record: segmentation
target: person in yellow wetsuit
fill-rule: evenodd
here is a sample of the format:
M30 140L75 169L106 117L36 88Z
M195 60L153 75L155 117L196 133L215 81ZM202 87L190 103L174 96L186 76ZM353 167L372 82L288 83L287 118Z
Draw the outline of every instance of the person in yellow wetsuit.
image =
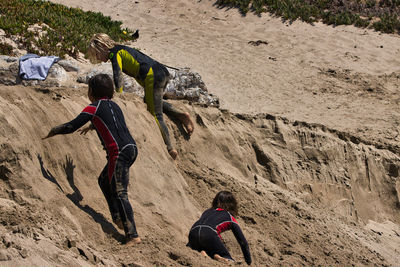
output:
M163 94L166 86L169 80L169 73L166 67L160 63L136 49L126 46L118 44L107 35L103 33L95 34L90 41L88 50L89 58L93 61L99 61L106 62L110 60L112 64L115 90L119 92L123 92L123 79L122 72L132 77L144 88L145 94L145 100L148 110L154 117L160 130L169 153L172 158L176 159L177 155L177 151L172 147L169 135L168 129L163 119L163 111L175 117L181 121L189 135L193 134L194 125L189 114L176 109L169 103L163 101Z

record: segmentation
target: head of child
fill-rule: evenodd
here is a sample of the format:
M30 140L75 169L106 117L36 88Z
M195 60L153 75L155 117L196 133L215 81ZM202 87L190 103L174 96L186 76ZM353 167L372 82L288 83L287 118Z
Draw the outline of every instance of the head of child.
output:
M113 97L114 91L114 85L112 80L110 76L106 74L97 74L89 79L88 84L88 97L91 102L94 102L100 99L105 98L111 99Z
M89 58L92 63L102 62L106 62L109 58L109 50L115 46L116 45L115 41L110 38L107 34L103 33L99 33L94 35L91 39L89 43L88 50L88 54Z
M237 201L235 197L231 192L225 191L219 191L213 200L212 205L214 209L220 208L225 210L235 216L238 212L238 205Z

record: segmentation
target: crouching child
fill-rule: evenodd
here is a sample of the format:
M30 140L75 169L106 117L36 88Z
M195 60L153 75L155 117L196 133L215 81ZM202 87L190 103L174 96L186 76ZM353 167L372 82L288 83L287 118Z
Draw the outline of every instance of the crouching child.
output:
M236 199L232 193L227 191L220 191L215 197L212 203L212 207L203 212L199 220L193 224L189 233L189 241L187 245L191 248L198 251L202 254L222 262L229 263L234 261L224 244L221 237L221 233L231 229L240 246L246 262L249 266L252 262L249 247L246 239L242 232L242 231L233 215L237 216L238 206Z

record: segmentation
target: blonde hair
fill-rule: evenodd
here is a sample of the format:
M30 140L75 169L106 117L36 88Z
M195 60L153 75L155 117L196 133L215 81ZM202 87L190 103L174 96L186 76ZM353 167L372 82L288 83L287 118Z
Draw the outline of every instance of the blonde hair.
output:
M116 44L116 42L110 38L107 34L103 33L99 33L94 35L91 39L89 43L88 50L88 54L89 60L95 63L96 63L103 57L107 54L108 55L110 49L114 47Z

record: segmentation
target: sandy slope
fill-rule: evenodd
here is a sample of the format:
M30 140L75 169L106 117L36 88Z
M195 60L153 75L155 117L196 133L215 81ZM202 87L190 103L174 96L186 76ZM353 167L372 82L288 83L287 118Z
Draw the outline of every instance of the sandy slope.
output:
M250 14L242 18L236 10L217 9L210 0L182 0L110 1L96 0L88 2L73 0L53 0L66 5L101 12L123 22L126 27L140 30L141 36L135 45L162 62L172 66L188 66L200 73L211 92L221 97L222 107L237 112L253 113L264 112L283 116L296 120L322 123L327 126L355 133L375 139L383 138L397 144L400 140L398 129L399 123L399 89L400 61L399 36L387 35L347 26L333 27L317 23L313 26L300 22L289 24L265 14L260 18ZM268 43L257 46L252 45L248 42L260 40Z
M72 119L88 102L83 87L45 90L29 87L3 85L0 89L0 120L2 124L0 135L0 263L6 266L74 266L209 266L217 264L185 247L188 229L204 209L208 207L216 191L229 189L236 194L241 204L239 222L250 244L254 266L301 266L305 265L338 266L364 265L395 266L398 262L400 235L398 166L400 157L390 149L320 125L293 122L286 119L264 114L248 116L178 102L174 103L190 112L196 122L196 134L188 138L180 125L167 118L173 141L179 149L180 156L175 163L170 159L154 122L140 98L128 93L114 99L126 114L128 126L139 146L139 156L131 170L131 183L129 193L134 209L139 232L145 242L133 249L119 244L122 237L113 224L96 180L105 162L105 155L95 134L81 136L77 133L42 141L50 126ZM230 232L222 235L239 265L244 265L239 247Z
M234 10L219 10L212 6L213 1L75 1L61 0L56 2L102 12L124 22L126 26L140 29L141 37L135 45L164 63L173 66L188 66L200 73L210 91L220 97L224 110L205 108L183 102L174 102L190 112L196 122L196 133L189 139L178 124L166 119L181 156L174 164L169 158L153 120L140 99L128 93L116 99L127 116L127 123L139 145L139 157L132 170L132 182L129 193L135 209L139 232L145 241L138 248L128 249L120 245L121 235L112 224L96 180L105 162L104 154L95 134L83 137L76 134L41 141L50 126L69 120L87 104L85 88L40 90L28 87L0 87L0 265L15 266L31 265L36 266L207 266L218 265L185 247L187 230L219 189L230 189L236 193L242 205L238 219L250 244L255 266L396 266L399 261L400 232L399 203L400 188L399 175L400 164L399 139L399 37L347 27L334 28L318 24L312 26L299 22L289 25L267 15L260 18L250 15L244 18ZM228 234L224 237L240 265L244 265L240 251L232 236ZM247 42L258 40L268 42L255 47ZM233 114L229 111L244 113L262 113L258 115Z

